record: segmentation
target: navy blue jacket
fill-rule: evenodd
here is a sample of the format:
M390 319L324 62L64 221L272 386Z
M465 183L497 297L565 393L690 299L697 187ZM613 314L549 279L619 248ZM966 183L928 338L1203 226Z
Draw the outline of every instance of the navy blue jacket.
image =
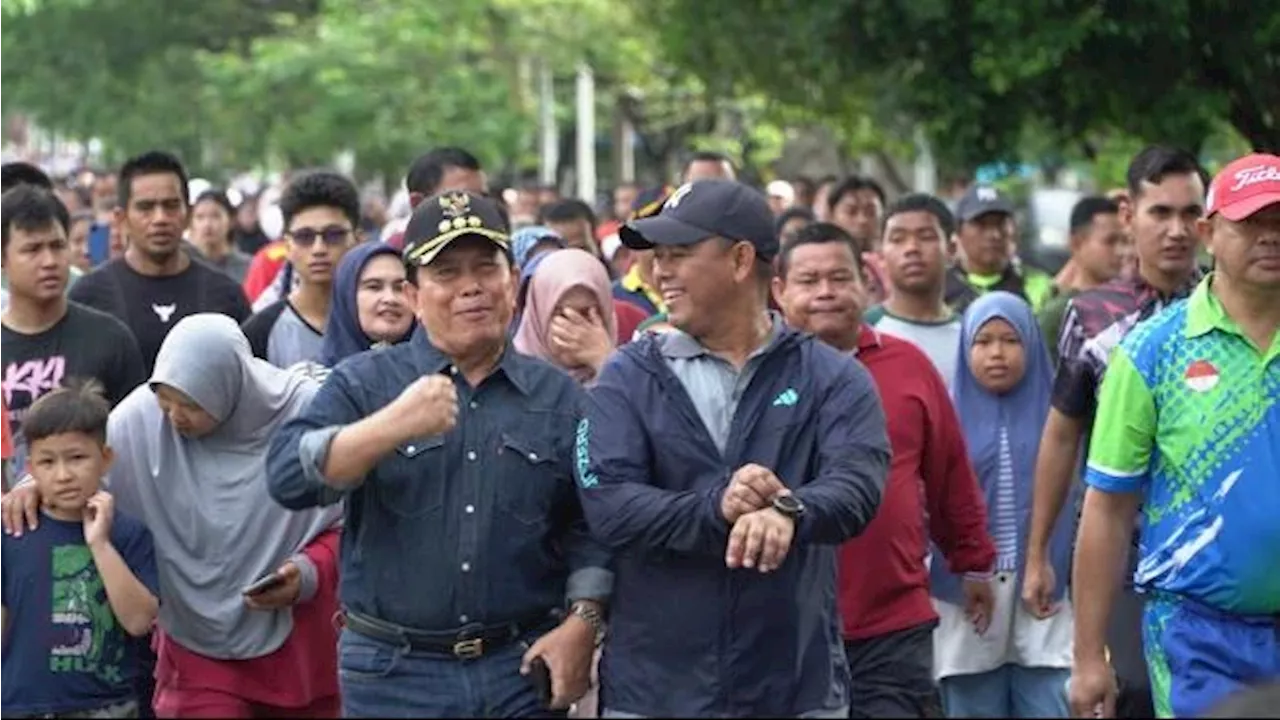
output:
M785 330L767 352L737 407L725 453L719 451L682 384L663 358L659 339L652 335L622 347L607 363L589 397L586 416L578 428L576 467L584 511L594 536L615 550L615 586L601 671L601 707L655 717L738 716L789 716L847 705L848 672L840 632L835 582L837 545L859 534L876 514L891 454L882 406L871 377L862 364L807 335ZM771 469L807 506L786 561L771 574L725 568L725 554L730 527L720 513L720 499L733 471L751 462Z
M329 443L340 429L385 407L419 376L445 372L452 362L419 331L409 342L352 356L337 366L303 413L285 425L273 439L267 460L269 492L285 508L299 509L346 499L341 552L341 600L348 609L402 625L430 631L451 630L470 623L497 624L530 619L578 599L607 600L612 582L608 550L589 536L581 511L572 471L573 437L584 393L571 378L544 362L507 349L494 373L474 389L455 372L460 409L457 426L446 434L407 441L383 458L356 489L344 494L325 486L321 472Z

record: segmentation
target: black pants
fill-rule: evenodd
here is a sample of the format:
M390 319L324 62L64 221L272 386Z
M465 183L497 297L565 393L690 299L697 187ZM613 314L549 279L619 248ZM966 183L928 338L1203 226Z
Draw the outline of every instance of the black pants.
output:
M932 634L938 622L932 621L925 624L875 637L845 643L852 680L850 690L850 718L943 718L939 693L932 677L933 655Z

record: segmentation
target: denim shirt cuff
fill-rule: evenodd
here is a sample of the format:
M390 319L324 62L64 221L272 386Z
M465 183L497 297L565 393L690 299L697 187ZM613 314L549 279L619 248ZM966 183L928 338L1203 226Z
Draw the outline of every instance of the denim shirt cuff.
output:
M567 580L566 591L566 600L568 604L581 600L590 600L604 603L608 601L612 593L614 578L613 572L604 568L594 567L584 567L571 572Z
M332 441L344 427L336 425L309 431L302 435L299 444L299 457L305 477L309 482L318 487L322 505L331 505L340 501L344 495L343 491L331 487L326 481L323 470Z
M318 589L318 571L312 559L304 553L300 552L288 559L299 569L300 589L296 604L308 602L313 599Z

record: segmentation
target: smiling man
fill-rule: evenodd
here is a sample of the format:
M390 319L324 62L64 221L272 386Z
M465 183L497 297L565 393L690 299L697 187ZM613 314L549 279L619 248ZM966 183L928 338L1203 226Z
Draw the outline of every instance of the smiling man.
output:
M129 240L124 255L101 266L74 284L69 299L115 316L128 326L138 341L144 364L142 377L149 377L155 357L165 336L177 321L191 314L210 312L227 314L240 323L252 313L241 286L221 272L192 260L181 244L189 219L187 174L179 160L166 152L151 151L128 160L121 168L118 181L119 207L115 210L116 220Z
M964 437L946 385L923 352L910 343L879 332L862 321L864 290L859 259L863 253L853 237L836 225L818 222L801 230L781 251L773 291L788 323L855 357L867 367L884 403L893 453L890 473L879 510L864 534L841 546L838 583L843 632L852 680L850 718L939 717L941 702L933 678L933 635L939 619L931 601L929 570L926 561L932 539L951 573L973 573L955 584L969 613L991 615L993 599L990 576L997 555L986 524L986 506L968 456Z
M1143 520L1133 584L1144 596L1143 631L1156 712L1159 717L1197 717L1236 691L1280 678L1280 571L1274 553L1280 542L1280 486L1275 482L1280 473L1280 156L1255 153L1228 164L1214 179L1207 197L1207 217L1196 225L1215 261L1215 272L1200 282L1186 302L1174 305L1129 333L1114 353L1101 388L1086 477L1087 493L1078 537L1073 581L1077 613L1071 696L1076 713L1113 710L1118 690L1103 645L1125 563L1135 514L1141 503Z
M274 437L268 462L270 493L284 506L296 509L346 500L341 599L346 609L339 650L344 716L553 717L587 692L593 652L601 636L604 607L612 586L608 552L588 534L572 477L574 429L580 417L582 392L576 382L547 363L515 353L508 341L518 275L512 263L507 226L496 204L478 195L456 190L422 201L406 229L407 294L425 331L398 345L349 359L334 369L306 411ZM550 708L540 700L535 671L543 662L548 672Z
M360 202L358 190L347 177L333 171L316 171L293 178L280 199L289 259L299 281L287 297L266 307L244 323L243 330L255 355L283 368L319 359L331 303L334 271L342 256L358 241Z
M863 530L875 515L890 458L883 411L866 368L766 311L777 242L772 212L763 194L732 180L701 180L676 189L656 216L630 222L619 234L628 247L655 252L654 277L675 331L644 337L618 349L599 374L577 435L576 468L585 513L594 535L618 551L616 603L600 669L603 717L847 717L850 698L836 602L836 548Z

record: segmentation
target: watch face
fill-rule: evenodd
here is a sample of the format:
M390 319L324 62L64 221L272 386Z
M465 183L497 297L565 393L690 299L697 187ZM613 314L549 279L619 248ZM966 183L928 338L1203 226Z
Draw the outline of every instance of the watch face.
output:
M776 507L779 511L789 515L796 515L802 512L803 506L799 500L792 496L788 495L776 497L775 502Z

